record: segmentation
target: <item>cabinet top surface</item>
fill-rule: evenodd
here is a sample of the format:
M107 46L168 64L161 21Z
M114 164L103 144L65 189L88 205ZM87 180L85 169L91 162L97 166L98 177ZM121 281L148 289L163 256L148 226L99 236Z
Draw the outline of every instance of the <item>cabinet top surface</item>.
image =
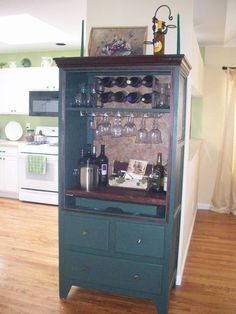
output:
M66 70L75 70L104 67L112 67L110 68L119 67L129 68L132 67L144 67L167 66L181 66L181 68L185 69L187 73L190 71L191 67L188 61L184 55L171 54L173 55L151 55L129 56L125 56L103 57L70 57L56 58L54 59L59 68L62 68Z

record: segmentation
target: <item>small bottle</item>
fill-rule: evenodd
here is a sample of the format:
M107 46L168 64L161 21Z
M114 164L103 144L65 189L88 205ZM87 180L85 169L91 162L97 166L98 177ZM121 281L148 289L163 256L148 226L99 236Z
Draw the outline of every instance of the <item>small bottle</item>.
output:
M138 92L132 92L128 94L127 97L127 101L130 103L137 103L141 101L142 97L142 95Z
M158 153L157 156L157 162L155 166L153 167L152 180L152 188L151 186L152 191L157 192L162 192L164 187L164 168L162 164L162 153Z
M101 145L101 152L99 156L97 158L97 164L99 168L99 185L104 186L106 186L108 183L108 159L106 155L105 154L105 145Z
M116 86L121 87L123 88L127 86L127 82L128 78L126 77L117 77L115 81L116 82Z
M78 164L79 167L85 165L86 164L86 160L84 152L84 151L83 147L80 151L80 156Z
M85 157L86 162L90 163L90 161L92 154L92 145L91 144L87 144L86 152Z
M126 82L128 86L129 85L133 87L139 87L142 83L142 79L139 77L133 77L129 78Z
M148 87L152 87L153 85L153 76L152 75L148 75L144 77L142 81L142 85Z
M122 91L117 91L119 92L114 93L114 96L113 94L112 100L118 102L125 102L126 100L127 95L126 92Z
M151 103L152 101L152 93L147 93L143 95L141 100L143 101L141 102L147 103Z

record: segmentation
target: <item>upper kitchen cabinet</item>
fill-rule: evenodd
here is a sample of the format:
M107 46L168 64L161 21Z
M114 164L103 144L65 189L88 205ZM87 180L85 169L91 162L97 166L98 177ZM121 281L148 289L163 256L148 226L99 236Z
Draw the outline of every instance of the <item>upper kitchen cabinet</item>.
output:
M0 70L0 114L20 114L29 115L29 90L58 90L59 78L58 69L55 67L44 68L40 67L34 68L8 68Z

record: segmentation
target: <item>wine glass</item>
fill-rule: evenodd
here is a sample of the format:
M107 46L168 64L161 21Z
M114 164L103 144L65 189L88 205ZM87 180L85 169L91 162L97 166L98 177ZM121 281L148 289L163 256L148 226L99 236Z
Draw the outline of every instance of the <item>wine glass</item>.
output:
M139 130L137 132L136 136L135 143L140 144L147 143L148 137L148 132L146 128L146 117L143 117L141 122L141 126Z
M110 135L111 133L111 125L108 119L108 115L105 113L103 116L102 122L98 123L95 134L98 136L103 136Z
M148 132L148 142L152 144L158 144L162 143L161 131L159 130L158 125L157 119L154 118L153 121L153 125L152 129Z
M126 124L124 125L123 130L123 135L126 136L135 136L137 131L137 128L134 122L134 116L131 114L132 115L128 116L128 120Z
M112 137L121 137L123 134L123 127L121 123L121 117L120 113L117 113L114 119L114 122L112 126L111 127L111 133Z

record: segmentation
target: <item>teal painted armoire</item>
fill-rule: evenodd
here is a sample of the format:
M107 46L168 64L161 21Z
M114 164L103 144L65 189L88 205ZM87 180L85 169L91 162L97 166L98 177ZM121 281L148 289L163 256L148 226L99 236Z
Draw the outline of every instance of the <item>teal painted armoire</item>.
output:
M72 285L133 297L149 299L155 303L159 314L168 313L168 302L171 289L175 287L181 214L182 185L184 152L186 93L187 81L190 67L184 55L173 55L153 56L140 56L92 57L55 58L60 71L60 108L59 127L60 131L59 166L60 194L59 217L59 264L60 298L66 298ZM156 162L157 153L161 152L165 171L165 191L157 192L139 186L125 187L121 184L98 187L94 190L88 191L80 188L78 164L81 150L89 144L94 145L99 155L101 144L105 144L106 154L109 160L109 176L117 172L117 165L128 164L131 159L144 161L148 163L147 169L152 169ZM139 143L136 136L98 135L97 130L100 124L104 122L104 116L112 128L118 119L120 126L125 126L131 115L138 131L144 127L148 135L154 127L161 131L161 141L156 143L149 139ZM81 88L86 90L85 100L81 102ZM122 99L113 97L118 93L125 95ZM95 87L96 94L92 94L91 86Z

